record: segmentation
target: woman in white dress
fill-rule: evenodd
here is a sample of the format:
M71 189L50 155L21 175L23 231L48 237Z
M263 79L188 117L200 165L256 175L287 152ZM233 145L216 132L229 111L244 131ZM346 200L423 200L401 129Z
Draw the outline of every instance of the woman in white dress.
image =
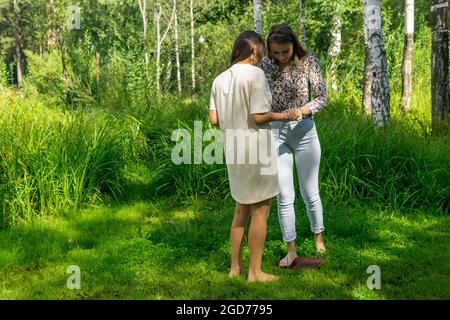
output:
M209 119L212 125L219 124L225 144L227 168L232 198L236 201L236 209L230 232L231 244L231 267L229 273L230 278L243 273L242 248L246 225L251 216L248 240L250 255L249 260L248 281L270 281L278 278L274 275L262 272L262 257L266 234L266 223L270 209L270 199L276 196L279 192L277 180L277 170L263 170L268 168L261 155L271 155L272 162L268 165L276 168L276 152L270 135L271 129L268 122L273 121L288 121L291 114L287 112L281 113L270 112L271 102L271 96L264 72L258 66L266 52L264 42L260 35L252 31L245 31L239 35L235 41L231 57L231 67L219 75L214 81L212 86ZM239 157L245 155L245 161L235 160L235 155ZM251 148L258 145L258 154ZM244 140L249 140L248 146Z

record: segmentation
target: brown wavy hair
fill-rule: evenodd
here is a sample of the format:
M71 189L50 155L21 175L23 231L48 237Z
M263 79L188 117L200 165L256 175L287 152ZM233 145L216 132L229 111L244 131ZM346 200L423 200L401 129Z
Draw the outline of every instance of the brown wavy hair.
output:
M294 54L296 54L299 59L303 58L308 52L300 43L296 34L288 24L284 23L280 24L276 24L271 26L267 40L268 56L270 60L276 60L276 58L272 55L270 47L270 43L291 43L293 46L293 50ZM291 58L292 61L294 59L294 55Z
M235 40L231 56L230 63L232 65L236 63L244 60L251 56L252 52L255 52L259 62L262 59L266 52L266 50L263 38L257 33L250 30L248 30L241 33Z

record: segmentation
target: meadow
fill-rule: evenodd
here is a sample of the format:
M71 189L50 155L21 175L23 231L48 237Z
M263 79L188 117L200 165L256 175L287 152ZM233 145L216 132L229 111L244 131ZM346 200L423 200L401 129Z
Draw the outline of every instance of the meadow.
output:
M325 299L348 300L450 299L450 133L433 131L432 120L431 74L432 40L430 0L416 0L412 65L411 109L401 112L402 62L404 39L404 0L381 0L382 24L389 80L391 126L376 127L370 114L362 112L365 50L363 0L306 0L306 47L318 57L328 90L328 106L315 117L322 152L319 187L324 209L326 257L320 270L294 271L277 268L276 263L285 254L276 209L276 198L272 201L262 268L281 277L272 283L247 283L245 276L229 279L230 253L229 231L234 211L225 164L175 164L170 156L176 143L170 137L179 128L193 134L196 121L200 121L203 132L212 128L207 118L212 80L228 67L234 38L244 30L253 29L253 0L178 1L178 12L173 1L104 1L78 0L80 27L67 28L69 0L37 1L21 0L17 7L0 0L0 195L0 299ZM264 39L272 24L286 22L300 35L299 0L263 0L262 12ZM304 205L297 191L298 256L317 256ZM340 53L336 56L330 55L336 19L340 18ZM380 270L381 288L372 290L368 284L374 267ZM170 12L177 13L179 34L175 34ZM244 262L248 267L248 246L244 247ZM333 72L336 76L335 91L331 82Z
M264 269L282 276L278 282L267 284L248 284L244 278L228 279L229 255L229 229L235 205L229 194L225 165L174 165L170 159L170 151L176 143L170 140L170 132L180 127L192 130L193 120L203 120L206 128L205 105L190 100L173 103L169 100L164 108L138 119L129 116L96 111L63 111L10 93L9 98L1 100L2 226L0 233L1 299L447 299L450 295L450 217L448 213L449 179L448 137L426 136L405 120L396 122L389 131L378 130L367 124L370 120L353 113L337 101L316 120L322 145L321 194L324 202L327 254L325 262L319 271L282 270L274 266L285 251L278 222L274 199L268 225L268 233L264 256ZM298 212L299 255L316 256L303 203L299 197L296 206ZM77 265L81 272L81 289L67 289L67 267ZM377 265L381 272L381 290L371 290L367 287L368 267ZM244 260L248 263L248 250L244 249Z

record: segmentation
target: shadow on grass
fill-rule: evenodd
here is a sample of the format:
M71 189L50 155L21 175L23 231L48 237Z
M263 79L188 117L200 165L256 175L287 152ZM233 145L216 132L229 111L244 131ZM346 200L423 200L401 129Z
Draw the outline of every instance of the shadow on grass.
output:
M377 210L360 208L355 210L349 209L337 213L333 220L328 221L328 231L327 239L329 255L323 271L338 270L347 276L346 285L350 287L356 297L363 296L370 297L375 294L382 299L448 299L450 295L450 217L417 212L408 212L385 214ZM374 265L379 266L381 273L381 289L370 292L365 283L372 273L368 273L367 268Z
M450 220L446 217L429 216L420 214L404 215L385 215L376 210L340 208L326 205L326 242L328 251L327 260L319 271L295 271L278 269L274 264L285 251L273 203L268 225L268 233L263 262L265 271L280 275L280 280L272 283L248 284L243 277L227 279L229 264L229 229L234 211L233 202L211 203L205 201L185 206L174 205L170 199L161 199L148 203L139 203L129 206L120 206L67 214L62 219L40 223L30 226L19 226L0 234L0 258L2 262L1 272L5 291L0 295L4 299L255 299L364 299L449 298L449 239ZM299 209L298 228L298 247L300 255L314 255L313 243L306 216ZM81 290L66 289L66 267L77 264L81 270ZM365 284L369 275L366 271L369 265L378 265L381 270L382 290L369 290ZM248 263L248 249L244 249L244 261Z

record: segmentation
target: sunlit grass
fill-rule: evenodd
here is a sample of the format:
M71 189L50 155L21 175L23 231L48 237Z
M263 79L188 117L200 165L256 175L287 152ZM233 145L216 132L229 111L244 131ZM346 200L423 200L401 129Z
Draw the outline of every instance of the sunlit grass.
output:
M439 215L432 211L408 210L396 211L382 210L375 206L351 207L325 204L326 241L328 252L327 258L320 271L292 271L278 269L274 264L285 253L274 205L269 219L267 241L264 253L264 269L282 276L278 282L263 284L248 284L243 277L231 280L226 277L229 264L229 229L234 207L232 202L202 202L183 207L172 204L172 198L119 206L68 212L61 217L40 218L34 224L22 224L0 232L0 298L5 299L213 299L425 299L433 298L446 299L450 296L450 217ZM299 254L311 256L315 254L304 208L298 207L299 218L297 223ZM69 290L66 286L68 265L78 265L81 270L81 290ZM378 265L381 270L381 290L371 290L366 287L369 265ZM248 247L244 251L244 262L248 265Z
M103 202L107 196L116 198L122 190L123 170L126 163L134 157L143 142L137 123L128 118L117 119L102 112L90 113L79 111L71 112L49 107L40 102L22 98L18 96L0 97L0 227L17 223L22 220L31 222L36 215L55 214L58 210Z

